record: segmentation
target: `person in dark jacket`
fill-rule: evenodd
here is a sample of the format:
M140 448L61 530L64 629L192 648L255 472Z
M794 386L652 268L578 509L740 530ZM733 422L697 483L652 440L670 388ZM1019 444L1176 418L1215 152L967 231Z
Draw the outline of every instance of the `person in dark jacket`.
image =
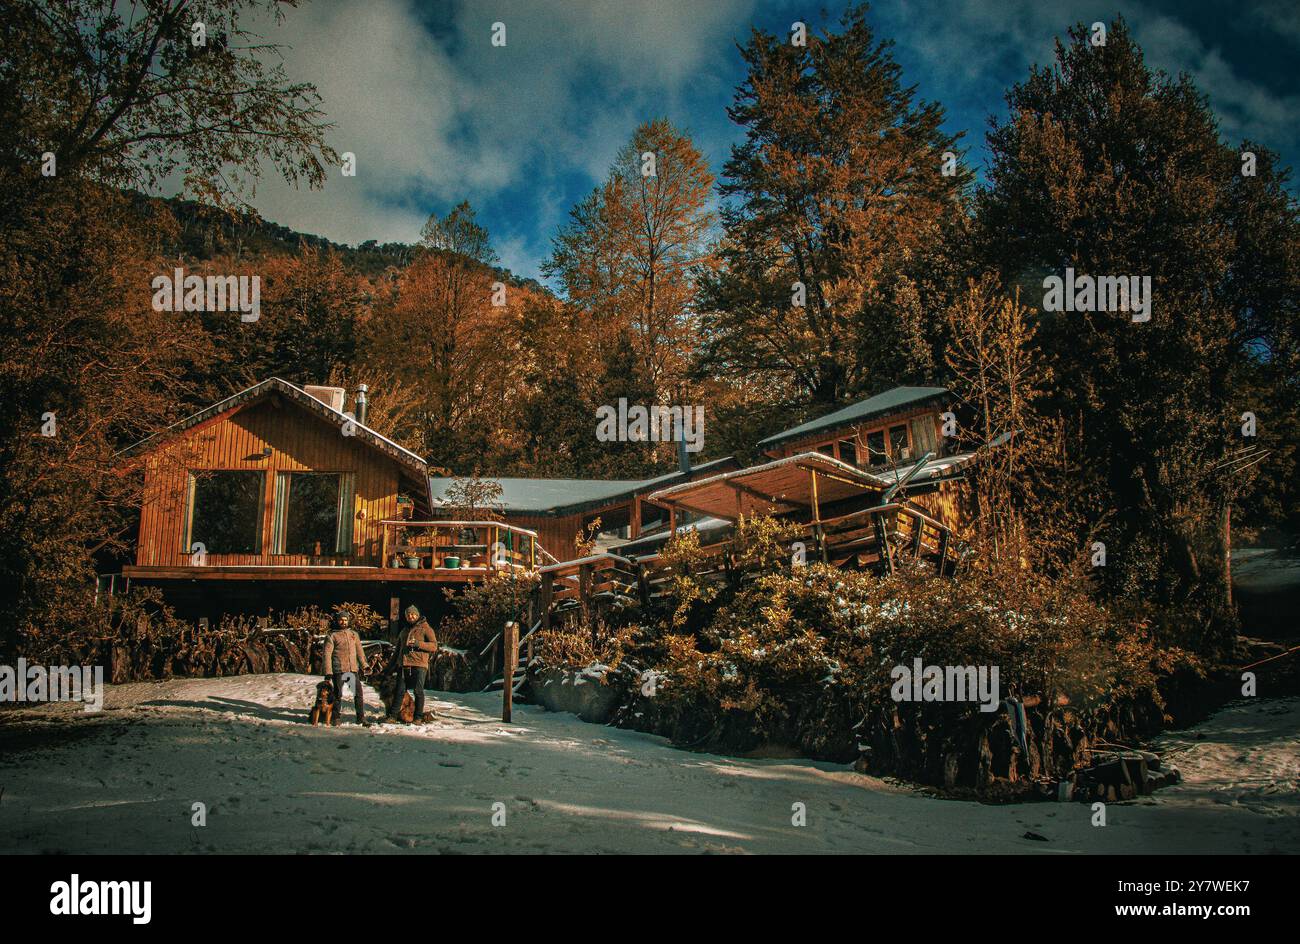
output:
M352 676L357 724L369 726L365 720L363 682L366 666L366 659L360 637L351 626L350 615L344 611L335 615L333 629L327 637L324 650L323 667L326 678L332 681L336 700L341 702L343 695L343 681L346 673ZM333 716L333 724L337 726L340 722L339 704Z
M406 628L399 639L395 656L398 676L396 689L389 710L389 720L397 721L403 694L407 688L412 690L414 698L414 719L418 722L423 719L424 711L425 686L431 654L437 651L438 646L435 632L416 607L412 605L405 609Z

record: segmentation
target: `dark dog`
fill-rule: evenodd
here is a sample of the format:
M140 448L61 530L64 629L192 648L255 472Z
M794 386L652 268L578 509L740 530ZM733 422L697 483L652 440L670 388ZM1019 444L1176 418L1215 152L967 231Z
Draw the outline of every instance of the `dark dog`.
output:
M332 682L323 679L316 687L316 699L311 711L311 724L337 725L336 711L337 695Z
M382 699L387 710L387 716L391 718L395 715L403 723L414 723L414 697L403 688L401 692L401 701L399 710L395 713L391 709L397 695L398 677L395 673L388 676L385 680L381 695ZM421 721L426 722L432 721L435 713L426 710Z

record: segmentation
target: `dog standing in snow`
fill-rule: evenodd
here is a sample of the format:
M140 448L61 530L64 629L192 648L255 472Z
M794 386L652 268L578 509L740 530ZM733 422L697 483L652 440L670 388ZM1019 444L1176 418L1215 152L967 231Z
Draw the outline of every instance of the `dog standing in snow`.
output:
M334 714L336 701L337 701L334 687L331 681L325 680L316 685L316 700L311 710L310 723L314 725L321 724L330 725L335 723Z

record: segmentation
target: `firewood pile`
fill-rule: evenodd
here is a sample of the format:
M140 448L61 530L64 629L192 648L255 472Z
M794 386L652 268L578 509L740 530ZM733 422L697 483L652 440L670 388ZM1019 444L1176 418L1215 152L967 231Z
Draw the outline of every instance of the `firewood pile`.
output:
M85 664L92 661L110 666L112 683L168 679L174 677L212 677L279 672L309 672L312 643L311 635L304 629L264 630L259 627L223 626L213 629L192 628L179 633L165 634L147 627L106 640L98 640L97 651L83 653L78 660Z
M213 628L204 622L197 626L177 620L167 611L149 614L139 611L116 613L85 629L50 633L24 647L24 655L31 661L54 665L103 665L107 680L114 684L185 677L210 677L283 672L320 673L325 635L321 630L326 615L312 607L287 614L272 627L272 619L228 618ZM367 644L368 674L380 673L389 661L390 644L372 641ZM369 619L360 625L370 628Z
M1134 799L1151 793L1156 789L1177 783L1181 778L1179 772L1153 752L1134 750L1097 751L1093 753L1091 766L1074 771L1058 783L1045 785L1044 794L1051 799L1086 802L1096 801L1111 802Z

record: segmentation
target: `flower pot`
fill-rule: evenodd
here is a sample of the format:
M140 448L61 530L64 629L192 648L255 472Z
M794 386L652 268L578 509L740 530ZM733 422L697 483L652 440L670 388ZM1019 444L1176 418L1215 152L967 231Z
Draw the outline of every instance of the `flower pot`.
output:
M459 557L453 556L446 556L443 561L443 567L454 569L461 567L461 561Z
M408 569L420 569L420 560L419 556L409 555L404 558L405 564Z

